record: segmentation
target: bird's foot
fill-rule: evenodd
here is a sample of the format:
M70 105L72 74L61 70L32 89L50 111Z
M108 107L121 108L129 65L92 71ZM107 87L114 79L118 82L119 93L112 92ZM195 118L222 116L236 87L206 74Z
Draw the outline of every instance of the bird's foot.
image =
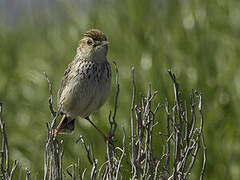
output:
M55 141L57 136L59 132L59 130L58 129L54 129L53 140Z

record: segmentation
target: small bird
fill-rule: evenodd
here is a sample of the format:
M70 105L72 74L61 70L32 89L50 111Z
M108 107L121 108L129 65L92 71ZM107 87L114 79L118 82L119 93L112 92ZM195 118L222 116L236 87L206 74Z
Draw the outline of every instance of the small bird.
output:
M90 119L89 116L94 112L100 109L100 108L105 102L109 94L111 83L111 69L107 59L108 46L108 42L106 37L102 31L96 29L92 29L87 31L79 41L79 45L77 49L76 55L73 60L68 66L64 73L58 93L58 105L62 118L60 122L56 128L54 132L54 140L59 133L69 133L74 130L74 126L75 118L78 116L87 120L99 131L106 141L108 139L95 125Z

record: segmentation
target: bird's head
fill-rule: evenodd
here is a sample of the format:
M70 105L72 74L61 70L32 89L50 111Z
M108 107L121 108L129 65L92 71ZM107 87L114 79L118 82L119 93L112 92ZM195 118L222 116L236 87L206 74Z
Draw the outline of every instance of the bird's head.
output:
M84 35L79 42L79 46L77 49L77 53L82 57L85 59L93 59L91 60L97 59L95 60L106 58L107 54L108 46L108 42L106 37L102 31L96 29L92 29L88 31L84 34Z

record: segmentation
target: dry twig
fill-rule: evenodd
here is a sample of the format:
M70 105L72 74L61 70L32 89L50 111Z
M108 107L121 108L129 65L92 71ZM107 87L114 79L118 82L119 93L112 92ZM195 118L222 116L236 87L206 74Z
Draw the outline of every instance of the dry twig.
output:
M128 137L123 128L123 138L121 146L116 146L114 137L115 138L117 127L116 118L118 106L119 93L120 91L118 69L116 63L114 62L116 73L116 91L114 107L114 112L110 111L108 119L110 127L108 135L111 142L107 141L106 146L106 161L98 167L98 161L93 151L93 144L88 145L81 135L77 141L81 141L86 153L87 158L92 167L89 177L92 180L101 178L104 179L133 179L149 179L151 180L164 179L184 180L189 178L193 168L201 151L203 159L199 180L204 178L206 163L206 148L203 131L204 127L204 121L202 109L202 94L192 90L189 108L188 109L187 101L181 102L179 85L174 74L170 71L168 72L173 83L174 95L174 100L172 107L166 98L165 102L166 122L166 132L157 132L158 136L155 136L155 127L159 126L159 121L155 118L163 116L158 116L158 111L161 106L159 102L154 108L153 103L157 97L157 92L152 92L152 87L150 84L146 96L142 95L139 103L136 99L137 90L134 75L134 68L132 68L132 93L130 123L130 134ZM63 159L64 151L63 141L59 142L53 139L53 131L59 112L55 112L53 106L53 102L52 85L46 73L44 74L49 86L49 94L48 105L52 118L52 123L47 123L47 138L45 146L44 159L44 171L43 180L58 180L66 179L66 175L73 179L86 179L86 173L87 169L80 168L80 160L78 159L77 163L72 163L63 171L62 163ZM2 116L2 105L0 102L0 124L2 136L2 146L0 168L2 179L7 180L11 180L18 165L17 161L13 162L12 168L10 168L9 153L7 137L5 126ZM163 152L159 155L159 150L154 148L155 142L161 142L163 147ZM26 180L30 179L31 172L26 168ZM126 166L127 162L131 167L129 170ZM159 136L164 138L159 140ZM130 142L129 147L126 142ZM129 164L129 154L131 160Z

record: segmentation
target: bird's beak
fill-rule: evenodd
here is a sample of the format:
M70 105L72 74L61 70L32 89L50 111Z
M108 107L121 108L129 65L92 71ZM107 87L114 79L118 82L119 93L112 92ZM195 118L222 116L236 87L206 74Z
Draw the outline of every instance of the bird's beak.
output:
M109 42L107 41L96 41L94 45L94 47L100 46L104 46L109 44Z
M110 43L107 41L102 41L102 46L107 45Z

